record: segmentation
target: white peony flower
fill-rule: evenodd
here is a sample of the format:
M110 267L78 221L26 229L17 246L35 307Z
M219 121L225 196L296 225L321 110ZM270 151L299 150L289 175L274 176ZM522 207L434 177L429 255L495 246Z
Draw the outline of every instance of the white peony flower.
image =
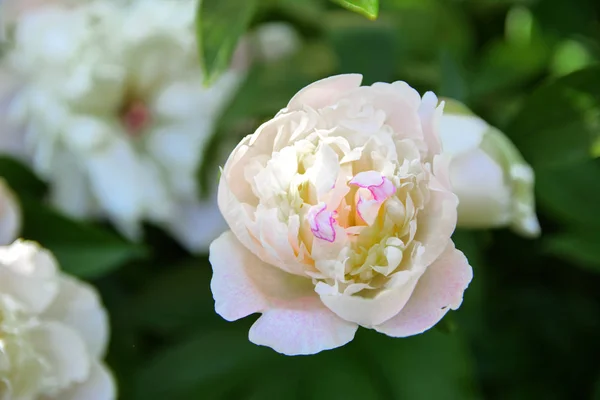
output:
M107 316L101 305L97 292L90 286L58 271L56 262L49 252L30 242L18 241L9 246L0 247L0 400L111 400L116 398L115 384L111 375L102 362L108 339L108 327Z
M243 71L233 69L227 72L210 88L204 88L197 58L193 21L196 2L192 0L116 1L91 0L68 6L49 5L27 10L14 21L13 44L2 63L6 79L20 81L20 86L6 94L8 118L14 134L25 141L25 155L37 173L50 183L52 202L64 212L77 217L108 217L129 238L139 238L141 221L146 220L165 227L192 250L205 250L214 234L224 230L211 222L212 233L202 231L197 216L206 212L218 215L216 206L198 201L197 170L202 160L204 147L211 135L217 118L243 77Z
M455 248L450 237L456 225L457 199L450 187L447 165L438 140L438 125L442 110L433 92L422 96L404 82L378 83L363 88L360 75L339 75L313 83L296 94L285 108L241 142L231 154L222 172L219 188L219 206L231 230L212 242L209 258L213 268L212 288L216 311L227 320L235 320L256 312L263 313L250 330L250 340L285 354L310 354L344 345L353 338L359 325L395 337L403 337L420 333L434 326L448 310L460 307L463 294L472 277L472 270L463 254Z
M447 100L444 114L441 120L440 135L445 153L451 157L450 178L453 189L459 198L458 213L458 225L470 228L485 228L510 226L517 232L525 236L538 236L541 230L535 212L534 189L534 171L524 160L518 150L504 134L473 114L463 105L455 101Z
M20 232L22 220L21 209L16 197L4 180L0 178L0 245L6 245L14 241Z

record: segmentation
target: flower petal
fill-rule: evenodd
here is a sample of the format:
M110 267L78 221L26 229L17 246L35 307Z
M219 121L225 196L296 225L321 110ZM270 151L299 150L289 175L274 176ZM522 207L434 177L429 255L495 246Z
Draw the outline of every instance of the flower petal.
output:
M233 321L256 312L261 312L278 305L285 305L287 301L297 298L313 295L315 297L311 280L287 273L276 267L262 261L243 246L231 231L227 231L211 244L209 259L213 269L213 276L211 285L217 313L227 320Z
M18 301L30 311L34 313L42 312L52 301L58 292L58 284L56 280L57 269L56 262L49 252L41 248L35 243L18 240L10 246L0 247L0 292L11 296Z
M463 253L456 249L453 242L449 241L444 253L431 265L421 277L409 301L399 314L382 324L374 327L378 331L394 337L404 337L424 332L433 326L451 309L456 310L461 304L464 292L471 280L473 275L472 269Z
M91 366L91 361L84 342L76 331L58 322L51 321L45 322L27 332L28 338L37 354L43 357L44 361L48 363L48 378L59 388L65 388L71 384L83 382L88 378Z
M358 74L343 74L326 78L315 82L299 91L289 102L287 107L289 110L302 109L304 105L315 109L323 108L335 103L339 96L353 89L359 88L362 81L362 75Z
M102 363L94 362L91 368L90 374L87 380L79 384L75 385L64 391L54 398L57 400L112 400L116 399L116 384L110 372Z
M232 232L228 231L215 240L210 249L210 261L213 268L213 277L211 284L217 313L227 320L235 320L256 312L264 312L263 316L255 323L250 332L250 340L257 344L269 346L284 354L311 354L327 349L343 345L352 339L357 328L356 324L349 323L339 318L324 307L314 292L311 280L287 273L276 267L266 264L255 256L240 243Z
M418 223L417 232L415 236L415 240L423 244L426 250L419 259L422 266L428 266L438 258L443 252L447 244L448 239L452 234L456 226L458 200L457 196L446 188L442 179L432 176L430 182L430 196L429 203L419 216Z
M21 210L19 204L15 195L5 182L4 180L0 178L0 245L7 245L15 240L21 228Z
M440 124L440 137L444 152L452 157L467 153L478 148L482 141L485 133L490 127L484 120L470 116L456 115L450 115L446 114L442 116Z
M393 317L399 312L409 299L422 272L414 269L414 271L402 271L391 276L390 280L384 289L372 297L365 297L358 295L348 295L339 293L331 287L321 282L317 283L316 290L320 297L322 302L331 310L346 321L350 321L366 327L378 325Z
M469 228L501 226L508 223L511 217L510 202L511 190L501 166L481 149L476 149L470 152L454 158L450 165L450 176L453 190L459 198L458 211L458 225Z
M358 328L357 324L345 321L336 315L323 305L319 298L313 295L293 301L285 308L277 308L266 311L253 325L250 330L249 338L253 343L270 347L280 353L287 355L304 355L315 354L321 351L343 346L354 338L355 333Z
M59 291L57 296L49 307L41 316L45 318L59 321L77 331L86 343L88 350L93 356L98 358L103 356L108 340L108 320L107 315L100 302L99 296L96 290L91 286L84 282L75 279L66 275L62 275L59 280L60 286Z

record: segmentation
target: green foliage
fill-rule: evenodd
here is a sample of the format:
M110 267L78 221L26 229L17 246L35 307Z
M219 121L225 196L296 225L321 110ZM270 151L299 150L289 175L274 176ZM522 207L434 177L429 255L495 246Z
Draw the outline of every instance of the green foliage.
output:
M559 167L586 160L590 158L593 140L596 136L600 125L600 66L593 66L552 81L535 90L527 99L519 112L507 129L507 133L534 168Z
M198 48L202 69L204 73L204 81L206 85L212 84L230 65L236 47L241 37L246 31L251 21L257 6L257 0L246 0L242 1L232 0L201 0L199 4L196 19L196 30L198 42Z
M379 10L379 0L331 0L350 10L363 15L369 19L374 20L377 18Z
M52 251L64 271L82 278L91 279L101 277L120 267L130 261L147 256L147 250L141 245L129 243L116 235L93 225L73 220L34 200L21 196L21 203L24 215L24 224L22 234L24 238L34 240Z
M21 234L23 238L36 241L53 252L63 270L78 277L90 279L97 278L105 275L129 262L146 256L147 252L143 245L129 243L113 233L94 225L74 220L56 211L41 201L46 191L45 185L30 171L22 163L7 157L0 157L0 174L19 197L23 215L23 225Z

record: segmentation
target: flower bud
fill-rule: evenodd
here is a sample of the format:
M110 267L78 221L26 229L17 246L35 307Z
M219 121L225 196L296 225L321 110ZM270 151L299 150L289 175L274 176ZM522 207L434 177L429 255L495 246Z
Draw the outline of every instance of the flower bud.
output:
M444 115L441 120L440 135L444 152L450 156L450 178L453 189L459 199L458 212L458 225L467 228L488 228L508 226L521 235L532 237L539 235L540 229L535 213L534 188L534 171L525 161L515 146L503 133L472 113L466 106L453 100L446 100Z

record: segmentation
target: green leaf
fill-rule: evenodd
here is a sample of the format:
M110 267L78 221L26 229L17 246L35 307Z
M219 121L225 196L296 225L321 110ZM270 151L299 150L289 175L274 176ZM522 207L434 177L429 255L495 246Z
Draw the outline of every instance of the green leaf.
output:
M23 194L38 197L42 196L46 190L46 185L40 180L24 165L20 162L12 158L5 156L0 156L0 176L5 179L11 188L18 194L23 195Z
M130 243L114 234L89 224L73 220L30 198L22 196L20 200L23 209L24 219L22 236L26 239L35 240L54 254L63 270L78 277L87 279L98 278L120 267L128 261L141 258L147 254L143 246Z
M600 203L600 159L592 159L581 163L553 168L543 169L536 172L536 189L537 199L543 209L559 220L569 225L581 227L600 228L600 214L597 207Z
M505 131L520 150L527 161L536 169L551 167L558 167L587 160L591 157L592 143L597 134L600 123L600 65L581 70L548 83L534 91L526 100L521 109Z
M339 73L353 73L360 72L363 76L363 85L368 85L377 81L390 82L394 80L396 66L398 62L398 41L394 25L387 20L380 20L375 24L344 12L339 12L328 15L327 36L339 60ZM374 60L385 60L385 62L374 62Z
M600 236L596 230L581 230L583 231L561 233L547 238L544 244L546 251L559 257L577 264L593 272L600 273L600 248L598 245L600 242Z
M369 356L369 360L363 360L364 364L369 361L372 374L377 375L389 388L390 394L385 398L420 400L438 399L451 400L462 400L479 398L473 376L471 357L461 335L457 332L452 334L445 334L431 329L423 334L403 339L391 338L372 331L361 331L357 339L363 349L360 353Z
M204 84L210 85L225 71L230 67L231 60L239 40L247 30L256 10L257 0L201 0L199 4L196 17L196 32L201 66L204 73Z
M246 380L250 380L253 373L258 374L265 373L265 368L278 357L272 350L257 346L248 341L247 324L238 323L245 329L236 330L222 329L207 331L206 329L164 350L151 359L139 372L136 382L137 391L135 399L152 400L202 398L197 396L191 397L190 393L203 392L206 387L222 386L226 388L231 388Z
M167 334L183 331L187 328L194 327L211 319L218 318L214 309L214 302L209 288L212 271L210 266L206 260L197 259L188 262L183 266L172 268L167 272L156 276L133 298L131 312L137 324L155 331Z
M346 8L351 11L358 13L372 20L377 19L379 10L379 0L331 0L336 3Z

